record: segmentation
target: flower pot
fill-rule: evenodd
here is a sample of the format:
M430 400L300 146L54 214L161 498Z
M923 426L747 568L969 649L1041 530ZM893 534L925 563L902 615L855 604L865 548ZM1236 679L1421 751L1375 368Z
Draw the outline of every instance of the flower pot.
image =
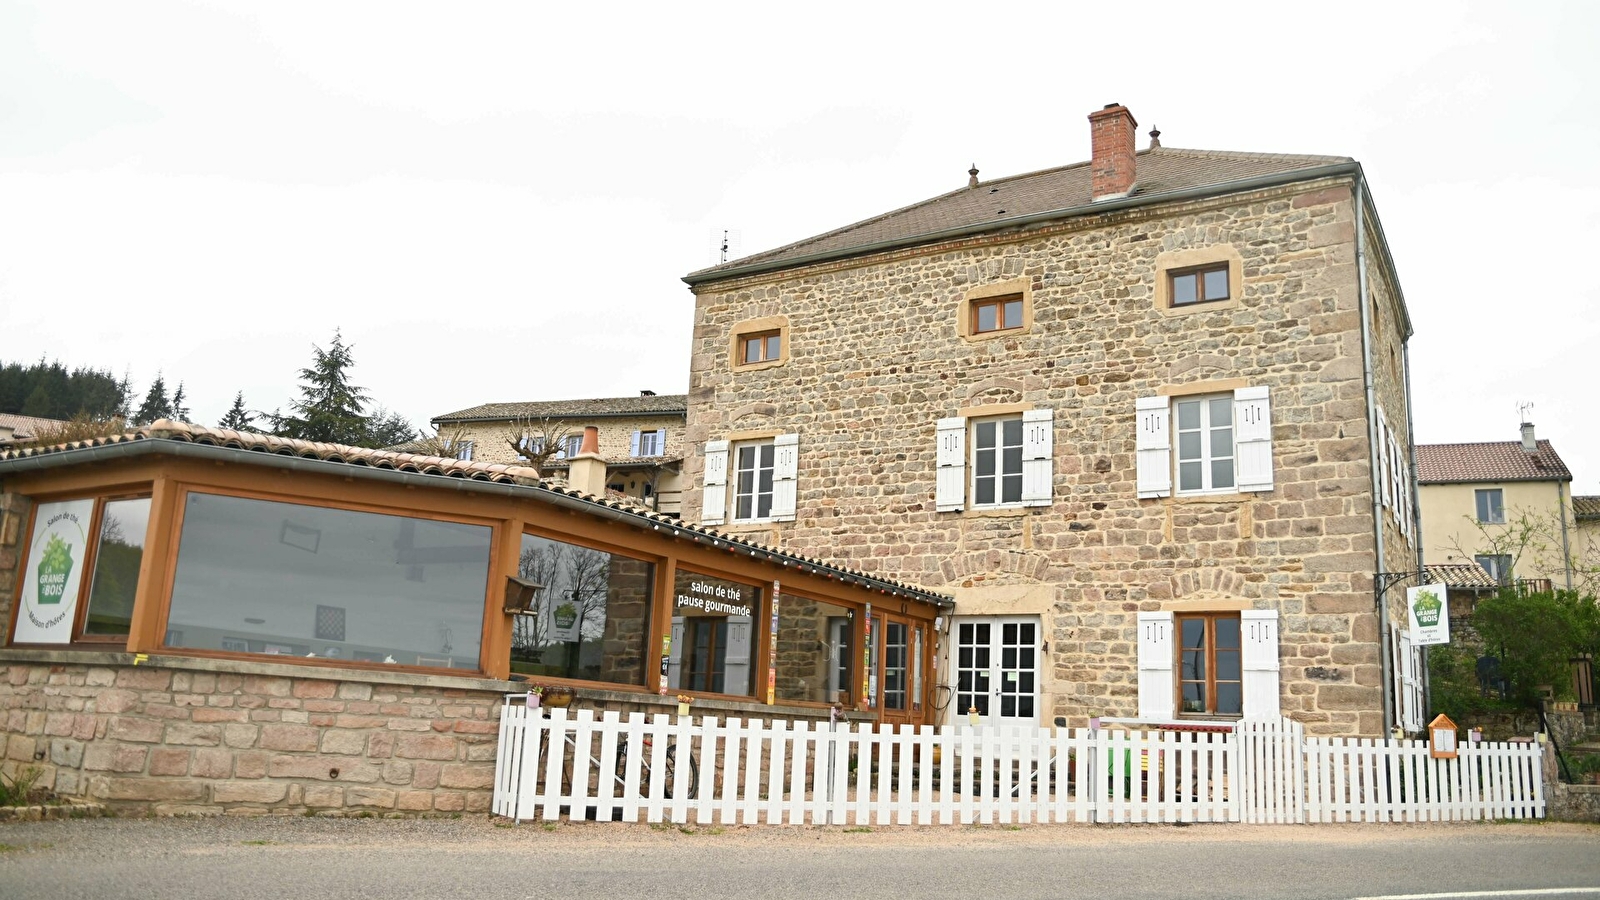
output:
M547 707L558 708L569 707L575 698L575 693L571 688L552 687L543 689L542 704Z
M690 704L686 702L678 702L677 707L677 715L681 717L689 715L690 709Z

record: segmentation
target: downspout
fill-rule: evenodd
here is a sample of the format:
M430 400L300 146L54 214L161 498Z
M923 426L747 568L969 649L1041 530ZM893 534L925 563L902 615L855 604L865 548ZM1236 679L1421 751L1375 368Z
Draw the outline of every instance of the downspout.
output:
M1563 496L1565 489L1565 482L1557 481L1558 501L1558 513L1560 517L1563 552L1563 566L1565 578L1565 588L1569 591L1573 590L1572 575L1572 562L1569 541L1568 523L1566 514L1568 505L1567 498Z
M1401 353L1402 375L1405 394L1407 433L1407 488L1410 493L1411 501L1413 546L1419 585L1425 580L1424 551L1422 542L1420 492L1415 464L1415 436L1409 360L1409 334L1402 340ZM1426 714L1432 711L1431 676L1429 662L1430 647L1424 646L1422 674L1425 721L1429 718Z
M1391 732L1394 720L1392 689L1393 674L1390 650L1390 626L1385 594L1381 594L1377 575L1385 569L1385 552L1380 489L1378 483L1378 463L1381 451L1377 431L1377 412L1371 342L1371 326L1368 298L1367 255L1364 208L1364 180L1358 176L1354 184L1354 221L1364 388L1369 442L1369 462L1371 493L1371 510L1375 537L1374 596L1380 631L1380 658L1383 701L1383 736L1387 737Z

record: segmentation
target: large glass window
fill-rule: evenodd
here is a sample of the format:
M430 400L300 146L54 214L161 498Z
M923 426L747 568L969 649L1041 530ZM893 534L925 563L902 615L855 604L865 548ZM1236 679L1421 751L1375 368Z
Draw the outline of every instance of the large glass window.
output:
M974 505L981 506L1022 502L1023 422L1019 417L978 421L973 427L973 471Z
M83 635L125 636L129 633L150 508L150 498L107 500L103 508Z
M490 527L193 492L186 499L168 626L170 646L288 656L343 659L383 664L478 670L492 535Z
M1234 461L1233 400L1231 396L1180 401L1176 404L1179 492L1200 492L1229 491L1235 488Z
M1240 618L1237 613L1178 616L1180 642L1180 712L1193 714L1242 715L1242 686Z
M510 666L513 672L640 686L645 683L653 575L653 564L595 549L526 534L522 536L518 575L539 585L531 613L514 617Z
M774 651L776 674L776 698L781 701L849 703L853 612L847 608L784 593L779 603L777 642Z
M676 573L668 677L669 688L746 696L753 695L753 667L757 658L757 636L753 624L760 619L761 590L752 585L681 570Z

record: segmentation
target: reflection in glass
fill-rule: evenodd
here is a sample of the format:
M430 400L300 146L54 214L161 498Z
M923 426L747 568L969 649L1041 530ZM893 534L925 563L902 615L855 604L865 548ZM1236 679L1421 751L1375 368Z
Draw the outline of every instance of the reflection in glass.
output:
M775 697L781 701L818 702L849 702L852 621L850 611L843 607L785 593L778 605L778 634L773 658L776 669Z
M754 623L760 620L761 590L752 585L683 570L676 572L671 629L668 675L668 688L745 696L754 695L753 665L756 659L757 637Z
M108 501L104 505L84 632L90 635L125 635L129 633L151 502L149 498Z
M176 646L262 654L343 659L416 666L478 670L492 533L490 527L192 492L185 503L168 627ZM344 609L344 640L317 637L318 606Z
M540 585L532 612L513 619L511 666L513 672L642 686L645 682L653 572L651 563L524 533L521 540L518 576Z

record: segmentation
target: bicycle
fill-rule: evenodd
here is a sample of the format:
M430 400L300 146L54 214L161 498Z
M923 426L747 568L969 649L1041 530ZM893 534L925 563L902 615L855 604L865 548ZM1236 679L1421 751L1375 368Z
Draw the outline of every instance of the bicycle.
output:
M647 735L642 738L639 778L639 795L648 797L650 791L653 738ZM675 742L668 745L665 751L662 775L663 792L665 799L672 799L672 790L675 774L675 758L677 746ZM615 777L618 784L626 787L626 771L628 748L627 736L623 735L618 744ZM697 799L699 772L698 764L691 751L688 756L688 799Z

